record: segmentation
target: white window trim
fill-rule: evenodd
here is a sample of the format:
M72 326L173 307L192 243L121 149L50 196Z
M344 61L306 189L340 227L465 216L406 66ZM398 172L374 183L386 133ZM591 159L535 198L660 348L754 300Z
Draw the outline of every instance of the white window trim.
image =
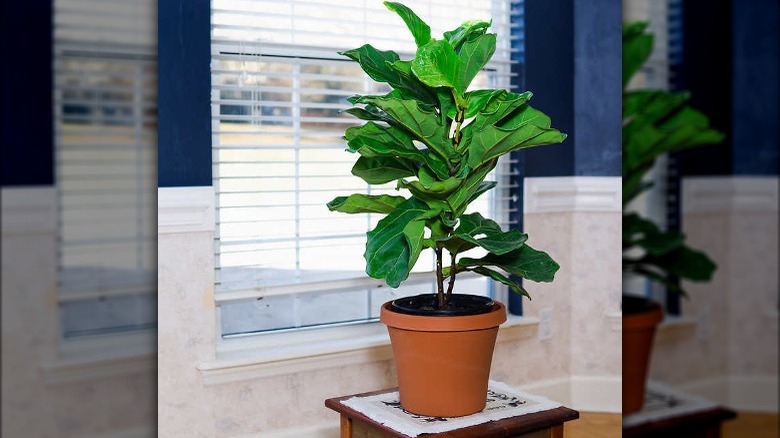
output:
M374 322L356 325L319 328L308 330L296 330L283 333L272 333L222 341L217 348L217 356L215 360L203 361L196 364L205 385L221 384L342 366L364 364L392 359L392 352L386 328L382 323ZM531 336L538 326L538 319L534 317L522 317L509 315L508 321L500 327L497 342L505 342Z
M149 373L156 370L157 361L156 356L156 330L145 330L136 332L94 336L64 340L61 341L57 358L50 362L41 365L46 382L50 384L60 384L96 380L124 375Z

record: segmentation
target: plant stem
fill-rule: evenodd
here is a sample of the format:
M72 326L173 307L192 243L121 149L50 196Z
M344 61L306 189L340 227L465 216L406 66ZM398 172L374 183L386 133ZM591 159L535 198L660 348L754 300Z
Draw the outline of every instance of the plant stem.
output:
M456 115L454 122L456 123L454 135L453 140L453 147L456 151L461 141L462 134L461 131L461 126L465 119L465 108L458 107Z
M438 302L438 309L444 309L445 306L444 295L443 264L442 260L443 256L441 244L437 244L435 249L436 257L436 270L437 280Z
M449 304L453 290L456 276L456 253L450 253L451 258L450 269L450 275L447 292L446 300Z

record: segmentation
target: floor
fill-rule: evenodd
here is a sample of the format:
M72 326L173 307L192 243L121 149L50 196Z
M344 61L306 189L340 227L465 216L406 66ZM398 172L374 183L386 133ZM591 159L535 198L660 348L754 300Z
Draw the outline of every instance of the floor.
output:
M604 413L580 412L580 419L564 423L564 436L567 438L617 438L621 437L622 423L622 414Z
M778 415L763 414L747 412L740 412L735 420L723 423L723 438L740 438L744 437L757 438L776 438L780 437L780 431L778 419Z
M621 414L580 412L580 419L565 423L564 429L566 438L621 438ZM740 412L738 418L723 424L723 438L780 438L780 424L778 420L778 415L762 414L747 412Z

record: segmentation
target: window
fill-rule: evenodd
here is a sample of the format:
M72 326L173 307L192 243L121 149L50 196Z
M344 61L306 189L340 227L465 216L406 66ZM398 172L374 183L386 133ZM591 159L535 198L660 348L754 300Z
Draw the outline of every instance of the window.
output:
M358 192L395 193L394 186L370 187L349 172L357 157L344 151L343 130L360 122L340 111L349 107L346 98L355 94L382 93L389 90L367 78L358 65L336 53L369 43L381 49L395 49L407 60L413 56L415 45L403 22L377 2L361 7L326 1L212 0L212 108L214 184L216 190L215 291L222 337L242 336L260 332L326 325L364 322L377 317L381 303L398 296L433 292L433 258L419 261L409 280L396 290L365 276L363 257L365 234L383 217L379 215L346 215L329 212L324 205L336 196ZM509 1L440 1L406 2L432 26L434 36L459 25L462 21L478 17L491 20L500 40L493 60L474 82L473 88L510 88ZM510 160L500 164L493 178L500 184L475 207L510 227L513 212L508 206L514 192L510 183ZM494 294L502 290L482 278L462 276L455 290L472 293Z
M56 0L54 4L54 111L58 216L58 297L63 338L70 338L156 328L156 263L154 189L156 170L157 92L156 40L147 39L157 34L154 29L139 29L154 21L156 4L148 0L136 0L119 5L93 0Z

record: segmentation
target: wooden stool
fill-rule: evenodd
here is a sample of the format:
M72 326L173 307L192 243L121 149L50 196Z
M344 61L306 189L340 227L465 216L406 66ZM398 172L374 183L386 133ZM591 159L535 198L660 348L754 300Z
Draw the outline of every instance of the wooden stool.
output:
M671 438L719 438L721 434L721 423L726 420L736 418L736 412L720 407L716 407L708 410L672 416L661 419L623 428L623 438L647 438L661 436Z
M502 419L451 431L424 435L428 438L563 438L563 422L579 418L579 412L565 407L559 407L550 410ZM340 402L356 396L361 397L397 391L398 388L346 396L325 400L325 406L339 413L341 417L341 438L408 438L407 436L391 429L373 420Z

